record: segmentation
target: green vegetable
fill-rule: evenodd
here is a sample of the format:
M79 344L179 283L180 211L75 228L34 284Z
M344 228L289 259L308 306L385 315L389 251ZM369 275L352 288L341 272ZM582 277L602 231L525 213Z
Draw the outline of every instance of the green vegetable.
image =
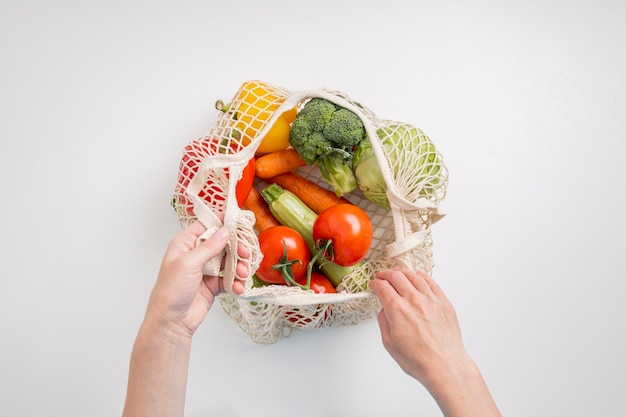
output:
M291 126L290 137L290 144L308 165L316 164L325 180L331 185L338 197L355 190L358 186L352 167L353 150L363 139L367 137L363 123L357 115L351 111L322 98L311 98L298 113Z
M255 274L253 274L252 279L252 288L258 288L270 285L270 284L262 280Z
M318 215L303 203L301 199L291 192L282 188L277 184L271 184L261 190L261 194L268 204L270 210L276 219L282 224L292 228L300 233L304 238L311 253L319 252L313 238L313 225ZM334 286L338 286L346 275L352 272L355 267L343 267L320 256L315 262L318 267L328 279L332 282Z
M411 199L422 197L430 198L434 196L438 185L441 181L440 175L441 167L436 150L431 140L418 128L408 124L399 123L379 128L377 133L390 166L394 179L398 178L400 170L406 172L402 175L402 194ZM386 194L387 185L383 177L370 141L366 139L360 143L354 154L353 169L359 187L367 199L385 208L389 208L389 202ZM408 176L406 171L411 172Z

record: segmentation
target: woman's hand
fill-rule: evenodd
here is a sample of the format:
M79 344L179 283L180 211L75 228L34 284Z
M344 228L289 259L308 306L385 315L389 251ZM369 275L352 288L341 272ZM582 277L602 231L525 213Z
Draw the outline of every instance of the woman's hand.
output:
M395 269L381 271L370 283L372 290L378 297L382 305L378 320L384 346L404 371L422 383L433 396L447 417L466 416L496 417L500 415L478 368L467 352L462 342L461 333L455 310L437 283L428 275L422 272L414 273L406 270Z
M467 355L462 343L461 333L455 310L441 289L430 276L421 272L414 273L404 270L394 269L380 272L375 280L370 281L371 287L381 302L383 308L379 314L378 319L384 346L405 372L424 383L428 383L433 370L445 365L467 360Z
M163 259L158 277L150 297L145 320L150 320L167 330L184 337L191 337L195 332L211 307L215 298L220 292L224 292L223 278L216 276L205 276L202 272L203 266L222 251L229 239L229 231L223 226L207 239L196 246L197 239L206 229L202 223L196 221L171 240ZM236 275L240 277L246 277L248 272L246 263L240 262L236 268ZM239 294L243 293L243 283L236 279L233 285L233 292ZM242 244L238 248L238 255L242 258L246 259L250 255Z
M183 416L186 384L192 336L206 316L217 295L224 291L223 278L216 276L204 276L202 272L203 266L222 251L229 239L229 231L223 226L207 239L196 246L196 242L206 229L200 222L195 222L171 240L163 259L159 274L151 294L144 320L137 335L131 356L128 387L123 417L132 417L149 415L155 417ZM241 260L236 267L236 276L247 277L248 267L245 261L250 254L241 244L237 249ZM241 294L244 288L240 280L234 279L233 292Z

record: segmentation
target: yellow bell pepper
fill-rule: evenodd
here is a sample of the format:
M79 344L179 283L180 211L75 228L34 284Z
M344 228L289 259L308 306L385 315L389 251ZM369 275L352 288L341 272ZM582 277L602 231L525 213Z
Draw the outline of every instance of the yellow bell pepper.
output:
M274 113L285 100L274 88L260 81L248 81L241 86L233 102L227 106L219 99L215 107L225 112L233 111L233 133L238 136L243 146L247 146L265 126ZM283 113L267 132L257 148L256 153L261 154L273 152L287 148L289 144L290 125L297 113L297 108L295 107Z

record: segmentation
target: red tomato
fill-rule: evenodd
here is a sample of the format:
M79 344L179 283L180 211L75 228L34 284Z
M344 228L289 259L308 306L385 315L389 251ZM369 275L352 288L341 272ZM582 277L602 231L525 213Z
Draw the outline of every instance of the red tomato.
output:
M188 214L193 215L193 203L184 197L188 184L197 172L202 161L211 155L215 155L219 150L218 146L219 138L203 137L198 139L193 140L185 147L182 159L180 164L178 181L176 191L181 195L179 203L185 206ZM255 170L255 160L253 157L245 167L243 171L242 176L236 186L236 196L239 207L242 207L253 185ZM215 195L214 189L215 185L208 181L198 195L210 204ZM227 167L225 172L229 173ZM233 152L235 151L233 144Z
M306 270L310 260L310 253L305 240L298 232L291 228L286 226L273 226L262 231L258 237L259 245L263 258L256 273L259 278L265 282L273 284L287 284L281 272L273 267L282 262L292 264L288 269L292 272L294 281L300 281L304 275L306 280ZM285 247L287 251L285 258Z
M336 293L336 289L330 280L326 276L319 272L313 271L311 275L310 285L310 289L319 294L328 293ZM285 315L288 320L298 326L305 326L313 321L308 317L306 318L301 314L299 309L295 309L293 310L286 310ZM316 307L318 308L313 315L314 319L318 317L322 309L321 304ZM324 320L332 313L332 308L325 308L325 313ZM298 283L305 286L307 279L306 273Z
M285 310L285 318L290 322L294 324L290 327L304 328L310 325L314 320L318 320L321 312L324 307L321 305L317 305L314 310L310 310L314 307L309 306L302 308L297 308ZM327 308L324 317L331 315L327 312L331 310ZM306 313L306 316L302 313Z
M298 308L285 310L285 317L289 322L293 323L292 327L305 327L311 324L315 319L317 321L323 310L324 314L322 320L328 320L332 314L332 305L322 305L318 304L312 314L308 313L306 318L303 314L304 311L310 311L305 307L302 311ZM314 271L311 278L311 289L316 293L336 293L336 290L330 281L322 274Z
M326 276L319 272L313 271L311 275L310 285L310 289L317 293L336 293L336 289L330 280ZM305 274L301 281L297 281L301 284L305 286L307 278Z
M367 214L364 210L355 205L347 204L341 204L327 208L322 211L318 216L314 223L313 230L313 237L315 242L319 244L332 239L332 255L331 260L342 266L350 266L355 264L362 260L367 254L371 246L373 234L373 228L370 220Z

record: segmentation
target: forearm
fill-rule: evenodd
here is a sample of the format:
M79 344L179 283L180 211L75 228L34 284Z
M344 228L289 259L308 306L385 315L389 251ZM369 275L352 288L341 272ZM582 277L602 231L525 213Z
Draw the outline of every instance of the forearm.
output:
M436 401L446 417L502 417L491 395L483 377L475 363L470 358L464 363L453 368L443 368L431 377L431 382L426 386Z
M186 386L191 343L191 339L168 334L148 322L144 322L139 331L131 355L127 394L123 417L130 417L149 416L154 417L165 416L170 417L183 416Z

